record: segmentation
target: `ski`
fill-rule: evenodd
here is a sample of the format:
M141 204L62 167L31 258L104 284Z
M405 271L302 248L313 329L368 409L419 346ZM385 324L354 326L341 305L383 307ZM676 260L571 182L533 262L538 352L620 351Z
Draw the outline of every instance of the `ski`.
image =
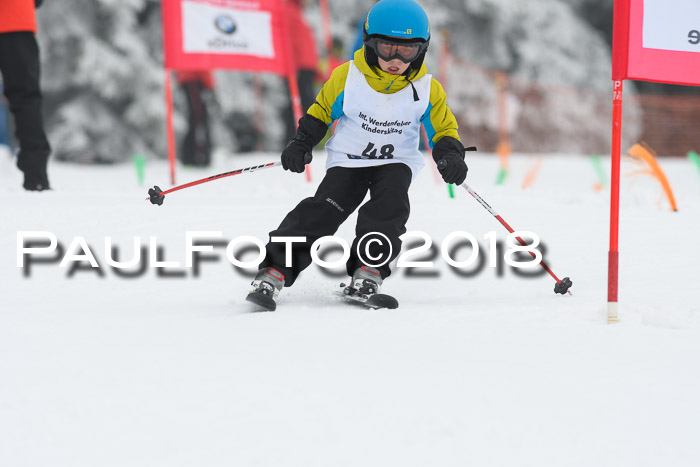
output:
M246 301L252 303L261 309L255 311L276 311L276 303L270 295L258 292L252 291L246 296Z
M361 293L355 288L341 284L341 290L334 291L333 294L341 298L344 303L354 304L371 309L396 309L399 305L397 299L390 295L386 294L365 294ZM255 311L276 311L276 303L273 298L272 294L254 290L250 291L245 300L257 306Z
M335 291L334 295L341 297L344 302L363 306L372 309L396 309L399 305L397 299L390 295L386 294L376 294L368 295L362 294L353 287L340 284L341 290Z

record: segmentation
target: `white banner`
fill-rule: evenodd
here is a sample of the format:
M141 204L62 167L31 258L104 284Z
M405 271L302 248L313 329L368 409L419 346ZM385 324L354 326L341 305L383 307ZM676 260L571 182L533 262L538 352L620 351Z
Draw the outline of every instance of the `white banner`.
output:
M274 53L271 18L271 14L266 11L239 10L207 4L184 1L182 7L183 49L185 53L249 55L264 58L274 58Z
M647 48L685 52L700 52L700 0L644 0L643 48Z

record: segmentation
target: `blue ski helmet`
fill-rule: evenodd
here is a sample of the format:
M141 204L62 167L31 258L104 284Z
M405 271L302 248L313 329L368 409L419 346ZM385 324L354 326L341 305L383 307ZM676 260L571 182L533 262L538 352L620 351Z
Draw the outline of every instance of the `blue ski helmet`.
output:
M426 42L430 41L430 30L429 21L427 15L421 6L413 0L381 0L372 7L367 16L364 29L367 35L377 35L407 39L413 39L422 40Z
M397 50L409 50L405 48L389 47L391 45L396 46L418 44L418 52L415 58L411 57L410 53L393 55L405 62L411 62L406 72L407 77L414 70L418 70L422 66L428 47L430 39L430 27L427 15L421 6L413 0L381 0L372 7L367 16L363 30L363 36L365 47L365 58L370 66L378 66L378 55L388 62L391 57L384 56L377 48L380 40L386 42L383 46L388 48L390 54Z

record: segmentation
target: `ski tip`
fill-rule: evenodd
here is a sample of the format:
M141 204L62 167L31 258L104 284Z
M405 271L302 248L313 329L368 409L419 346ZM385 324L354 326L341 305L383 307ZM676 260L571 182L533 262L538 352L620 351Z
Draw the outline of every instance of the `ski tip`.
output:
M269 311L271 312L276 310L276 302L272 298L267 295L251 292L246 297L246 301L247 301L255 305L260 309L255 311Z
M399 305L398 301L392 296L384 294L377 294L370 297L365 303L365 305L376 309L381 308L394 309L398 309Z

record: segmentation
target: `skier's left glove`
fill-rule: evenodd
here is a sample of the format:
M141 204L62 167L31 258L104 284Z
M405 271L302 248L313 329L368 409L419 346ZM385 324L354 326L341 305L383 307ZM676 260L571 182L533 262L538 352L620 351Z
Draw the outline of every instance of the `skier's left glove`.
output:
M299 120L299 126L296 134L283 151L281 157L281 159L284 170L289 170L296 173L304 172L306 164L311 163L311 154L312 150L325 136L328 129L327 125L320 120L308 114L307 114Z
M434 146L432 154L435 161L438 165L439 172L446 183L462 184L466 179L468 168L465 162L465 151L464 147L460 141L453 137L445 136L437 142Z

